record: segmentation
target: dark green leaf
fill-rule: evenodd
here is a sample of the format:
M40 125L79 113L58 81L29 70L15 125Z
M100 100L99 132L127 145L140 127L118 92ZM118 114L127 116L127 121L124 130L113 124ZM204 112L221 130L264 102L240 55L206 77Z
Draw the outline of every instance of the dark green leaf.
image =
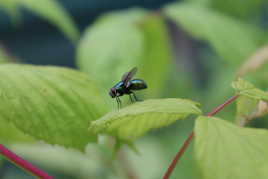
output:
M246 24L220 13L216 12L211 9L194 4L188 3L176 3L168 6L164 9L165 14L176 22L184 29L193 36L201 40L208 41L218 54L230 63L237 64L244 60L256 50L259 44L260 36L260 32L253 26Z
M15 24L16 23L17 23L20 16L19 9L18 5L15 0L1 0L0 3L0 8L1 8L5 11L6 11L9 16L11 17Z
M37 15L42 17L50 22L59 28L68 38L74 42L78 40L79 34L79 32L73 21L71 17L65 10L57 1L58 0L46 0L38 1L38 3L37 4L35 0L5 0L4 2L0 2L0 6L2 4L8 11L13 17L18 18L19 15L18 8L23 7L27 8L30 11L36 14Z

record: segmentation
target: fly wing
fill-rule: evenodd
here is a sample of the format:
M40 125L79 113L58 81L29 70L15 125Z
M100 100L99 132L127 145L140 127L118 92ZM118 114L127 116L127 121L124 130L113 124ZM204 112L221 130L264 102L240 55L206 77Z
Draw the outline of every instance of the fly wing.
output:
M124 84L125 85L131 80L136 73L137 71L137 67L132 68L128 73L127 71L122 77L122 81Z

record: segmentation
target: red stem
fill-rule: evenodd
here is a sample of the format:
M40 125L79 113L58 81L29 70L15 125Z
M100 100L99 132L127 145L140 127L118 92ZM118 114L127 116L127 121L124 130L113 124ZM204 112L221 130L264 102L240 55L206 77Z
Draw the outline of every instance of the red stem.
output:
M5 147L4 145L0 144L0 153L4 156L10 161L17 165L18 166L22 168L26 171L39 178L44 179L53 179L53 177L49 176L49 175L33 165L27 161L23 159Z
M193 139L194 137L194 132L192 131L191 133L185 141L183 145L180 149L178 153L177 153L169 167L164 176L163 179L169 179L169 178L176 166L179 160L182 156L189 145ZM209 113L206 115L209 117L213 116L219 112L229 104L236 100L238 97L238 95L237 95L230 98L225 102L217 107Z

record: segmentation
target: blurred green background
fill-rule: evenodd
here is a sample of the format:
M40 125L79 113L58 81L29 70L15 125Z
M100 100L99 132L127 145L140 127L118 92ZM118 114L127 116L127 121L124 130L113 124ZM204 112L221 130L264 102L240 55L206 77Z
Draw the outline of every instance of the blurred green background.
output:
M258 64L256 54L267 45L268 9L268 0L246 0L242 1L220 0L186 0L182 1L152 0L101 1L69 0L58 0L56 4L51 0L47 0L37 5L32 0L0 0L0 58L23 63L64 66L75 68L87 73L96 80L103 90L102 94L112 110L116 109L116 102L107 95L110 87L120 80L122 74L134 66L138 66L139 70L137 76L148 82L149 88L143 92L138 92L138 96L144 99L169 97L182 98L187 98L200 102L204 112L208 112L232 96L234 92L229 84L236 78L244 65L248 68L242 76L251 80L257 86L266 90L268 86L266 60L268 55L263 57L263 63L254 70L252 64L247 66L248 60ZM40 142L27 144L11 140L2 140L18 153L55 176L56 178L73 179L99 178L103 179L130 178L125 171L130 169L134 174L133 178L150 179L161 178L181 145L193 128L194 120L177 121L174 125L153 132L143 137L136 142L140 155L136 154L128 148L124 149L123 158L127 160L124 168L120 162L112 159L112 150L104 143L88 145L86 155L71 149L65 149L59 146L51 146ZM195 162L191 145L170 178L196 179L201 177ZM0 160L0 178L4 179L19 178L33 178L5 160ZM235 122L235 104L232 104L218 115L224 119ZM268 128L267 120L260 120L265 117L259 117L249 125L262 128ZM8 134L2 131L1 137ZM128 100L126 96L125 106Z

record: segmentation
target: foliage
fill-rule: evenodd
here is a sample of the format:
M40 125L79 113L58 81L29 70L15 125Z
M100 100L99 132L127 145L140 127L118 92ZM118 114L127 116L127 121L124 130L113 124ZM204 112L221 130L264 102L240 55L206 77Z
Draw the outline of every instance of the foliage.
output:
M0 65L0 73L2 77L0 81L1 91L1 120L11 121L19 130L32 136L37 139L40 139L52 144L58 144L83 150L83 149L88 142L96 141L96 136L87 131L89 121L95 120L105 113L105 104L103 98L99 95L99 91L90 78L83 74L66 68L48 67L42 67L26 65L13 65Z
M238 64L243 60L253 53L257 49L259 42L259 31L254 27L227 16L219 12L198 5L185 3L179 3L177 4L172 4L168 6L164 9L164 13L170 18L194 37L200 39L204 41L208 41L218 54L229 63Z
M165 5L157 11L153 11L137 8L107 13L98 18L93 24L87 27L77 46L76 63L81 72L65 68L15 64L0 64L0 119L1 123L0 138L2 143L12 144L14 150L41 165L77 178L127 178L128 172L127 166L119 155L118 160L113 160L112 151L119 146L113 143L115 139L121 143L132 144L143 135L141 146L146 147L146 154L155 156L140 158L130 157L130 161L141 166L136 167L138 175L142 178L159 178L159 172L164 173L169 161L194 125L195 143L185 157L184 162L174 172L173 176L187 179L202 178L209 179L246 178L267 178L268 157L266 147L267 129L245 128L245 124L252 127L252 121L260 121L264 123L256 127L268 128L268 123L264 120L268 113L267 51L265 33L262 28L265 24L258 22L256 18L264 18L263 14L259 13L265 1L232 2L235 9L227 5L232 1L191 0ZM23 7L44 18L59 28L73 43L79 38L79 32L67 12L54 0L43 0L37 3L32 0L1 0L0 6L18 22L20 15L19 9ZM117 110L109 103L114 102L108 95L109 89L121 80L123 74L135 66L139 67L137 77L146 80L149 89L136 93L145 100L130 105L124 100L123 109ZM199 104L203 104L204 111L216 104L221 104L230 95L238 95L235 107L224 108L220 118L204 117ZM157 158L161 164L148 175L142 172L152 163L156 164ZM10 56L0 48L0 63L10 62ZM186 94L195 100L182 99ZM49 144L36 144L39 139ZM191 120L192 115L198 116L196 120ZM92 154L87 152L91 149L96 149ZM192 85L197 82L203 86ZM195 64L199 69L191 68ZM18 142L29 143L22 145ZM108 137L103 141L103 136ZM177 46L178 40L181 46ZM84 152L78 152L73 148ZM195 155L190 154L194 151Z
M140 136L144 135L149 130L163 127L169 125L173 123L177 120L185 118L192 114L196 114L197 115L201 113L200 109L197 107L198 103L193 102L189 100L179 99L155 99L153 100L148 100L131 105L122 109L118 111L112 112L107 114L101 118L91 123L90 130L92 130L96 133L107 133L114 136L124 140L131 140L135 139Z
M117 80L121 79L122 74L134 66L137 66L139 70L138 76L145 79L152 90L145 96L154 97L159 96L159 95L163 88L167 76L171 55L167 33L163 20L161 17L155 15L151 16L146 11L139 9L134 9L129 11L116 13L111 13L99 18L98 21L87 29L80 43L77 54L78 66L84 71L95 77L105 89L109 89ZM105 71L105 73L101 73L99 72ZM106 75L108 72L109 76Z
M43 0L38 2L37 4L35 0L1 0L0 5L0 7L3 7L6 12L12 16L16 23L20 17L20 13L19 10L22 6L23 7L34 13L39 16L47 20L59 28L68 38L74 42L78 40L79 34L79 32L73 21L68 13L58 4L56 0Z
M268 160L267 143L265 142L268 136L268 130L258 129L242 128L234 125L221 119L204 117L198 117L195 128L196 135L195 146L195 150L197 161L203 173L203 177L207 179L212 179L216 178L221 179L228 179L226 178L234 179L267 178L268 174L266 169Z

